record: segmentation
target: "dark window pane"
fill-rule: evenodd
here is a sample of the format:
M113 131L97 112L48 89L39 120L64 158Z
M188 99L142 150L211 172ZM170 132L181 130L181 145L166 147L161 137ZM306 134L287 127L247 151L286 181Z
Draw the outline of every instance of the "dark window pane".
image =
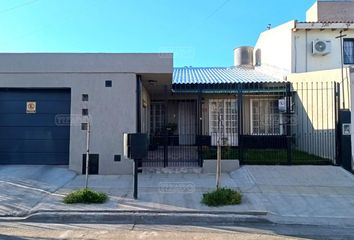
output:
M112 81L110 80L106 80L105 83L105 87L112 87Z
M354 40L350 39L344 39L343 46L343 52L344 64L354 64Z

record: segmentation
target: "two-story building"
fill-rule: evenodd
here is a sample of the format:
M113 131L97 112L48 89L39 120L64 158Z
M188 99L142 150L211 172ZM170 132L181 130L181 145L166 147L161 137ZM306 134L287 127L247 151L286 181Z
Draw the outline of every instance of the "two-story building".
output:
M307 12L305 21L293 20L276 27L271 28L260 34L254 50L254 63L258 69L287 80L292 83L294 93L294 113L293 120L295 125L293 134L298 148L316 155L321 155L330 149L332 156L335 150L338 156L336 133L339 109L351 109L351 82L354 78L352 66L354 65L354 1L336 1L318 0ZM338 96L336 96L333 82L339 83ZM323 149L317 146L327 146Z

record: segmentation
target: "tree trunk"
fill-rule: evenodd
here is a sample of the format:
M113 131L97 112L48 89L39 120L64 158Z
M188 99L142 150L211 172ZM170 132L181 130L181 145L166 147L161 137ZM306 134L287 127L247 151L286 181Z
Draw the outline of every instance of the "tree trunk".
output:
M220 188L221 168L221 148L220 144L218 144L217 149L217 157L216 174L216 188L218 189Z

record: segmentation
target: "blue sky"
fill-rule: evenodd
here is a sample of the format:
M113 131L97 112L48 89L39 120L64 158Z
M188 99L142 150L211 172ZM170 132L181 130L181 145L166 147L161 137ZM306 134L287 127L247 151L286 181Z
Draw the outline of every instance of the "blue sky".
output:
M264 31L268 23L275 26L293 19L304 20L306 10L313 4L314 0L281 1L276 0L184 0L21 0L0 0L0 52L162 52L171 51L175 53L174 66L231 66L233 62L233 49L238 46L245 45L254 45L260 32Z

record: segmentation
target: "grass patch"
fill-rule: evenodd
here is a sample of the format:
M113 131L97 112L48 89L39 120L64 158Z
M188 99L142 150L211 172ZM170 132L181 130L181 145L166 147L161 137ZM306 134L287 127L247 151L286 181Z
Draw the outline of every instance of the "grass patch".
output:
M211 192L203 194L202 201L202 203L208 206L214 207L230 205L236 205L241 204L242 196L240 192L231 189L225 188L221 188Z
M75 191L68 194L64 197L63 202L67 204L83 203L88 204L98 204L106 202L108 200L108 196L104 193L100 192L98 192L88 189L82 189Z
M287 165L287 149L246 149L243 153L243 159L242 164L247 165ZM301 151L293 149L291 155L292 153L292 165L331 165L332 161L329 159L322 158L318 156ZM235 159L239 159L239 151L237 147L222 147L222 160ZM209 148L203 148L203 159L216 159L216 148L213 147Z

